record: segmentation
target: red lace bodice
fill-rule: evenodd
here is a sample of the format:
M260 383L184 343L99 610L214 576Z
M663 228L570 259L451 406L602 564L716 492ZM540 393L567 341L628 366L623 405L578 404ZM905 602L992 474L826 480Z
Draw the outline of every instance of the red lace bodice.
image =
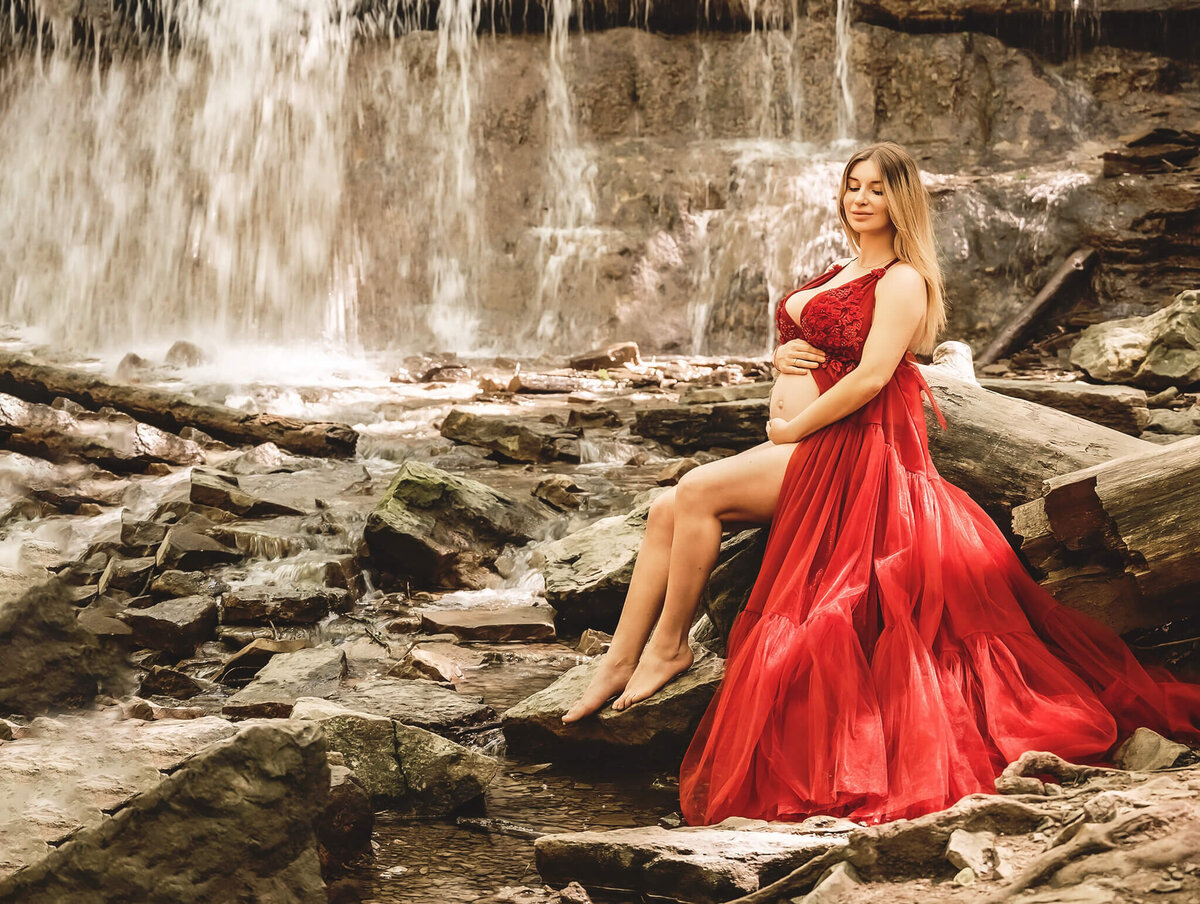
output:
M798 324L787 312L787 302L794 294L822 285L843 269L843 265L835 263L828 271L806 284L788 293L778 304L776 315L779 345L800 337L825 352L827 357L822 367L826 372L825 381L818 380L822 392L856 367L861 360L862 351L873 320L876 283L897 260L874 269L867 274L815 295L802 308ZM912 351L907 351L901 363L912 367L941 425L945 428L945 420L916 364Z

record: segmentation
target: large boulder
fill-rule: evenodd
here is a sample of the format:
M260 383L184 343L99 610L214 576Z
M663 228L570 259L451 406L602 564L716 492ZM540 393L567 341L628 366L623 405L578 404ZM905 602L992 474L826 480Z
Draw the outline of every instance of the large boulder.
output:
M503 415L482 415L454 408L446 415L441 427L441 434L448 439L490 450L495 457L512 462L549 462L557 460L576 462L580 461L579 430L574 428L565 428L556 424L528 418Z
M1160 389L1170 386L1188 387L1200 383L1200 290L1188 290L1177 295L1172 303L1152 314L1095 324L1084 331L1071 350L1071 363L1087 372L1093 379L1111 383L1131 383L1149 389Z
M425 464L409 461L402 465L379 504L368 517L363 536L373 565L383 573L410 578L419 586L451 589L482 586L491 574L489 567L506 544L524 544L542 534L552 513L534 500L516 500L480 482L462 478Z
M384 716L352 711L336 703L312 698L297 701L292 718L314 721L322 726L330 749L340 752L358 780L376 803L393 811L413 816L447 815L468 802L481 796L500 768L496 760L426 730L397 722Z
M556 625L561 633L581 632L589 627L612 631L617 623L645 530L649 502L642 502L627 515L607 517L557 540L538 547L533 560L544 576L546 599L556 611Z
M482 702L482 698L458 693L432 681L420 679L373 678L362 680L339 691L336 702L358 711L382 715L402 723L440 733L452 735L461 730L470 730L495 720L496 714L493 709Z
M129 901L170 901L174 904L243 900L275 904L326 902L313 827L328 799L330 782L324 740L318 727L297 722L250 726L241 730L215 718L159 726L153 723L73 723L74 732L52 739L27 738L0 746L0 783L7 777L16 785L2 799L20 802L1 835L0 902L114 904ZM42 791L31 794L30 781Z
M723 676L724 661L710 653L701 651L691 668L650 698L621 712L605 707L594 717L566 725L561 720L567 709L579 699L599 664L598 660L572 668L551 685L527 698L503 714L503 730L511 751L536 751L569 758L609 757L619 760L677 764Z
M701 604L713 625L718 652L724 653L724 642L728 637L734 620L745 606L761 567L768 531L762 527L739 532L723 542L718 563L712 573L701 598Z
M845 835L804 831L802 827L735 818L713 827L691 827L672 829L646 827L547 835L534 842L538 869L544 880L556 885L575 880L584 885L701 904L714 904L752 893L831 849L846 845Z
M285 718L290 715L296 700L302 697L328 697L337 691L346 669L345 653L339 648L323 646L274 655L258 672L252 681L226 701L223 710L226 715L243 718L260 717Z
M166 652L175 656L189 655L198 643L209 638L215 630L218 619L218 605L215 599L204 595L168 599L147 608L124 610L119 617L132 629L134 641L145 647Z
M105 647L97 636L77 623L76 609L65 586L57 581L28 590L20 598L0 600L0 713L34 715L57 707L81 705L93 699L102 686L112 690L122 689L127 676L118 658Z

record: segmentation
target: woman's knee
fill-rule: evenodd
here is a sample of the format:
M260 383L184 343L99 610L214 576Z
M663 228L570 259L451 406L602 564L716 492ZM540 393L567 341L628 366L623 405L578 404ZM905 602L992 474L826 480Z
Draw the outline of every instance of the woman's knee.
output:
M718 482L702 466L686 473L675 487L674 511L690 511L711 507L712 493L717 487Z
M676 487L673 487L659 494L651 503L647 517L647 531L669 531L673 529L675 506Z

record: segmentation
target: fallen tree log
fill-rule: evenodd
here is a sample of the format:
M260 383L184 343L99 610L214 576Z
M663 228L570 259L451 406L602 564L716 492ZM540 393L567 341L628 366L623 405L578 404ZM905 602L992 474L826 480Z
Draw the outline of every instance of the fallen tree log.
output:
M219 405L196 402L180 394L153 388L110 383L94 375L64 367L36 362L19 356L0 354L0 390L28 401L48 404L60 396L91 409L110 407L126 413L138 420L170 432L191 426L225 442L255 445L268 442L298 454L328 457L347 457L354 455L358 434L346 424L311 422L264 413L253 414Z
M197 464L205 459L199 445L123 415L86 414L78 416L47 406L0 393L0 447L56 462L80 460L96 463L113 472L142 472L152 463L164 463L179 466Z
M1045 479L1127 455L1158 449L1155 445L1055 409L992 392L949 375L938 366L922 366L922 371L931 385L950 427L940 431L931 411L926 409L931 454L941 475L970 494L1000 523L1007 528L1010 508L1041 496ZM767 412L767 400L747 400L715 404L662 406L637 410L633 431L685 452L717 447L745 449L763 441Z
M1145 391L1137 388L1117 385L1100 385L1078 381L1057 381L981 378L977 381L984 388L1001 394L1034 402L1074 415L1133 436L1138 436L1149 424L1151 418Z
M1019 348L1046 315L1061 304L1064 297L1084 283L1096 258L1096 251L1088 246L1075 251L1063 262L1038 294L998 331L985 350L978 356L977 363L981 365L989 364Z
M1045 480L1044 495L1013 510L1013 530L1021 540L1021 549L1043 585L1063 603L1099 617L1119 631L1158 626L1192 610L1200 582L1200 436Z

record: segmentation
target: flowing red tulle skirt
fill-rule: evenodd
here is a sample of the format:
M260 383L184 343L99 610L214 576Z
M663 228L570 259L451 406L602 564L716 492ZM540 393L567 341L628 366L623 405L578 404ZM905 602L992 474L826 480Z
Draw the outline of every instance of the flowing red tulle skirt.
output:
M1184 741L1200 738L1200 686L1174 681L1165 671L1143 668L1115 633L1058 602L1029 576L999 529L967 494L940 478L929 456L918 369L907 359L881 393L866 406L799 442L788 466L760 574L746 608L732 627L724 680L684 757L679 785L683 815L693 825L712 824L732 815L786 821L824 813L873 823L932 812L974 792L991 792L1001 768L1027 750L1046 750L1080 763L1101 761L1118 741L1141 725Z

